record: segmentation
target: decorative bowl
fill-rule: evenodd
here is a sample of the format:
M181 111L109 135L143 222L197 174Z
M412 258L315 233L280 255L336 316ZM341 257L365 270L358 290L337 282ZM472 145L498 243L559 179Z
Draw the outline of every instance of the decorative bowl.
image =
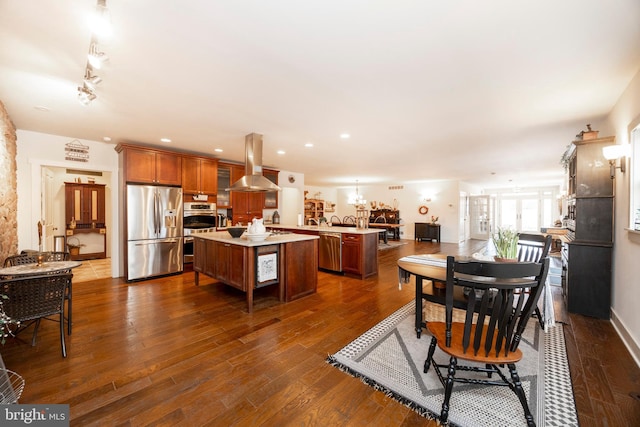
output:
M259 233L255 234L251 233L246 233L245 235L248 240L254 242L259 242L264 241L271 233L269 232L265 232L267 233Z
M232 237L235 238L239 238L245 232L246 228L242 227L228 227L227 230Z

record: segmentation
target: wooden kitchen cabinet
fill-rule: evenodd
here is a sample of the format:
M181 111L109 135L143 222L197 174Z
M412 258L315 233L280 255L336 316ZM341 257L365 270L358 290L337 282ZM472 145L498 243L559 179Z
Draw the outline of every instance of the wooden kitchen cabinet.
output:
M124 176L125 182L179 186L182 184L182 156L167 151L155 150L137 146L132 146L125 144L120 144L116 147L116 151L120 153L120 167L124 172Z
M378 273L378 260L377 253L378 235L374 233L372 234L354 234L342 233L342 269L345 274L355 275L360 278L365 278Z
M253 192L231 191L231 204L233 223L234 225L240 223L244 225L250 223L255 218L263 218L264 193L258 192ZM231 170L231 182L232 184L244 176L245 172L245 169L243 165L232 165Z
M194 271L201 273L241 290L246 292L245 283L245 270L246 248L236 245L204 239L194 238L194 256L193 267Z
M65 183L65 184L65 221L68 229L73 218L77 228L105 228L105 184L94 184L72 183Z
M228 189L232 183L231 179L232 179L231 173L232 165L225 163L219 162L217 169L217 208L231 208L231 193Z
M309 221L311 219L318 221L320 217L324 217L324 200L312 199L306 199L304 202L304 216L305 224L310 224Z
M211 159L192 156L182 156L182 182L183 194L188 195L206 195L215 197L218 187L218 161L215 159Z
M232 245L228 243L217 242L213 242L214 250L214 259L217 261L211 260L216 264L215 271L212 277L242 291L247 291L246 287L245 272L246 248L238 245Z

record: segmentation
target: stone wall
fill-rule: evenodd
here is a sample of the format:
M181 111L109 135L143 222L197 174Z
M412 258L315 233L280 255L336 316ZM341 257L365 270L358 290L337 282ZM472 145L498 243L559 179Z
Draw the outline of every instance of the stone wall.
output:
M8 114L2 102L0 100L0 262L3 262L6 257L17 253L18 245L17 222L17 177L16 154L17 149L16 136L16 129Z

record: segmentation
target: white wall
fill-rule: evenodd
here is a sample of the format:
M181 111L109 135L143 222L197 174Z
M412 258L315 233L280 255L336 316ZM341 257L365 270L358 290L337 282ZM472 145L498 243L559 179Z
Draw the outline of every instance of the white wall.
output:
M616 173L615 226L613 270L612 320L618 331L640 366L640 311L637 306L640 299L640 282L637 263L640 258L640 235L628 232L624 227L629 227L629 196L630 172L623 174L618 169ZM637 124L640 119L640 70L619 99L608 118L615 133L617 143L628 144L630 135L629 126L633 123Z
M450 180L442 180L403 185L401 189L395 188L390 188L386 185L358 185L358 193L367 200L368 209L371 209L370 202L375 200L378 205L381 202L390 207L396 205L402 219L401 238L410 240L414 239L414 223L419 222L430 222L432 215L440 217L437 223L441 224L441 242L458 243L459 235L458 221L459 215L459 182ZM341 219L349 215L355 215L355 208L348 204L349 196L356 193L355 182L353 186L335 189L320 187L304 187L308 192L308 198L312 198L317 191L322 193L322 199L336 203L336 212L325 215L329 220L332 215L336 215ZM428 215L421 215L418 210L421 205L426 205L429 209ZM431 198L431 202L424 202L425 197Z
M114 145L95 141L79 140L82 144L89 147L89 158L87 162L82 162L65 160L65 145L75 139L71 137L59 136L21 130L17 130L17 157L18 227L18 250L38 248L38 237L36 224L41 218L41 171L43 166L110 172L110 179L108 186L112 189L118 189L118 156L114 149ZM117 277L121 275L118 268L120 264L120 252L117 248L120 233L118 221L112 221L110 233L112 237L110 248L112 263L112 276ZM111 218L118 218L118 204L117 199L118 191L110 191L111 199L111 210L109 214Z

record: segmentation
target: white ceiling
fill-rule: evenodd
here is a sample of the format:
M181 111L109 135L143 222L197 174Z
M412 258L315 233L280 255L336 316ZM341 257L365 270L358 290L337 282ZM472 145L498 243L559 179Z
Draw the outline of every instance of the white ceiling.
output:
M264 165L305 174L306 185L352 185L354 181L390 185L435 179L455 179L486 186L527 186L561 182L563 170L558 161L566 146L589 122L604 127L603 119L640 68L640 1L636 0L451 0L356 1L352 0L189 0L107 0L115 32L112 40L99 46L111 59L97 74L104 79L97 89L98 98L87 108L77 102L77 87L82 81L91 34L84 18L95 9L96 0L0 0L0 98L18 129L100 141L108 135L114 143L124 141L171 147L243 162L245 135L254 131L264 135ZM350 140L339 139L343 131L351 134ZM161 137L172 138L172 144L161 144ZM47 113L34 107L48 107Z

